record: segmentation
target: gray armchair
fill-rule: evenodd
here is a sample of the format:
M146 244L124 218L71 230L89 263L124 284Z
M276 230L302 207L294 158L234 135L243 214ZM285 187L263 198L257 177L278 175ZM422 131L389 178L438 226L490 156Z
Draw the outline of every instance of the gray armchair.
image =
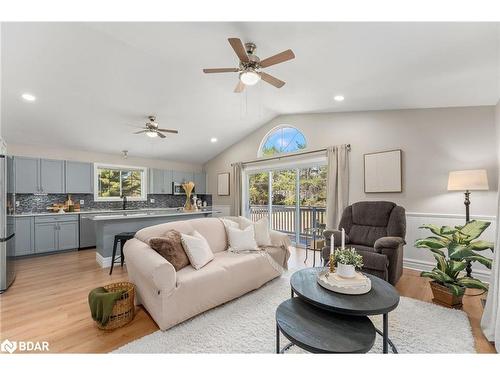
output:
M405 243L406 226L405 209L391 202L381 201L367 201L355 203L345 209L338 228L344 228L346 235L345 241L346 246L353 247L363 256L363 271L379 277L395 285L401 276L403 268L403 247ZM324 233L326 245L322 250L322 255L325 266L329 260L331 234L334 234L334 247L341 247L341 230L327 229Z

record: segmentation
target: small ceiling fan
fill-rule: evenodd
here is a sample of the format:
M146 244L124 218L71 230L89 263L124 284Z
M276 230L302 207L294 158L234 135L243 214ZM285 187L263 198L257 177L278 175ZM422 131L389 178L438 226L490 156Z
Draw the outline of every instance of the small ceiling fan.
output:
M203 69L203 73L224 73L228 72L239 73L239 81L234 91L236 93L240 93L244 90L245 86L249 86L257 84L260 79L280 89L285 83L285 82L260 70L292 59L296 57L291 49L287 50L262 60L254 54L257 46L253 43L247 43L243 44L239 38L229 38L228 40L239 59L239 68L223 68Z
M168 129L164 129L157 127L159 126L157 122L156 121L156 117L154 116L148 116L148 122L145 123L144 129L136 132L133 134L139 134L144 133L148 136L152 138L157 137L164 138L166 137L162 132L177 134L178 134L178 130Z

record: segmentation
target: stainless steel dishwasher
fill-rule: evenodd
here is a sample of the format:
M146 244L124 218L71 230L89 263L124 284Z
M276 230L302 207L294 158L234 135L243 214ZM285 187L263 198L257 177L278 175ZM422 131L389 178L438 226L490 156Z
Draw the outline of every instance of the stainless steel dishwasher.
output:
M79 226L80 234L79 238L80 238L79 248L82 249L82 248L95 247L96 245L96 235L94 222L91 218L98 215L96 214L84 214L80 213L80 221Z

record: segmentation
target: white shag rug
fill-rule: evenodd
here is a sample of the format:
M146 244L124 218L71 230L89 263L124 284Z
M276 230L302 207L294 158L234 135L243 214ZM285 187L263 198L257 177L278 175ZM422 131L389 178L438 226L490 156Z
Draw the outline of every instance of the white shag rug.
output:
M182 323L164 332L159 331L132 342L114 351L114 353L275 353L275 312L278 305L290 297L289 273L268 283L261 288ZM400 303L396 309L389 314L389 336L400 353L475 353L474 342L468 317L463 311L451 309L405 297L401 297ZM382 353L382 338L377 334L376 342L370 353ZM370 317L377 328L382 329L382 316ZM305 353L295 346L286 353ZM281 334L280 342L282 347L289 341Z

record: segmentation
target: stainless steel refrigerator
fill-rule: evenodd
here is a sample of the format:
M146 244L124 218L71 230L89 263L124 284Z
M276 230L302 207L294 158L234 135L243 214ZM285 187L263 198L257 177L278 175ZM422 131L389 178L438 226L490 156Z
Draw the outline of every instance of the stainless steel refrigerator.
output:
M14 260L15 252L15 221L12 215L14 213L15 201L13 177L12 158L6 155L6 148L4 143L0 138L0 293L5 292L15 279L15 264Z

